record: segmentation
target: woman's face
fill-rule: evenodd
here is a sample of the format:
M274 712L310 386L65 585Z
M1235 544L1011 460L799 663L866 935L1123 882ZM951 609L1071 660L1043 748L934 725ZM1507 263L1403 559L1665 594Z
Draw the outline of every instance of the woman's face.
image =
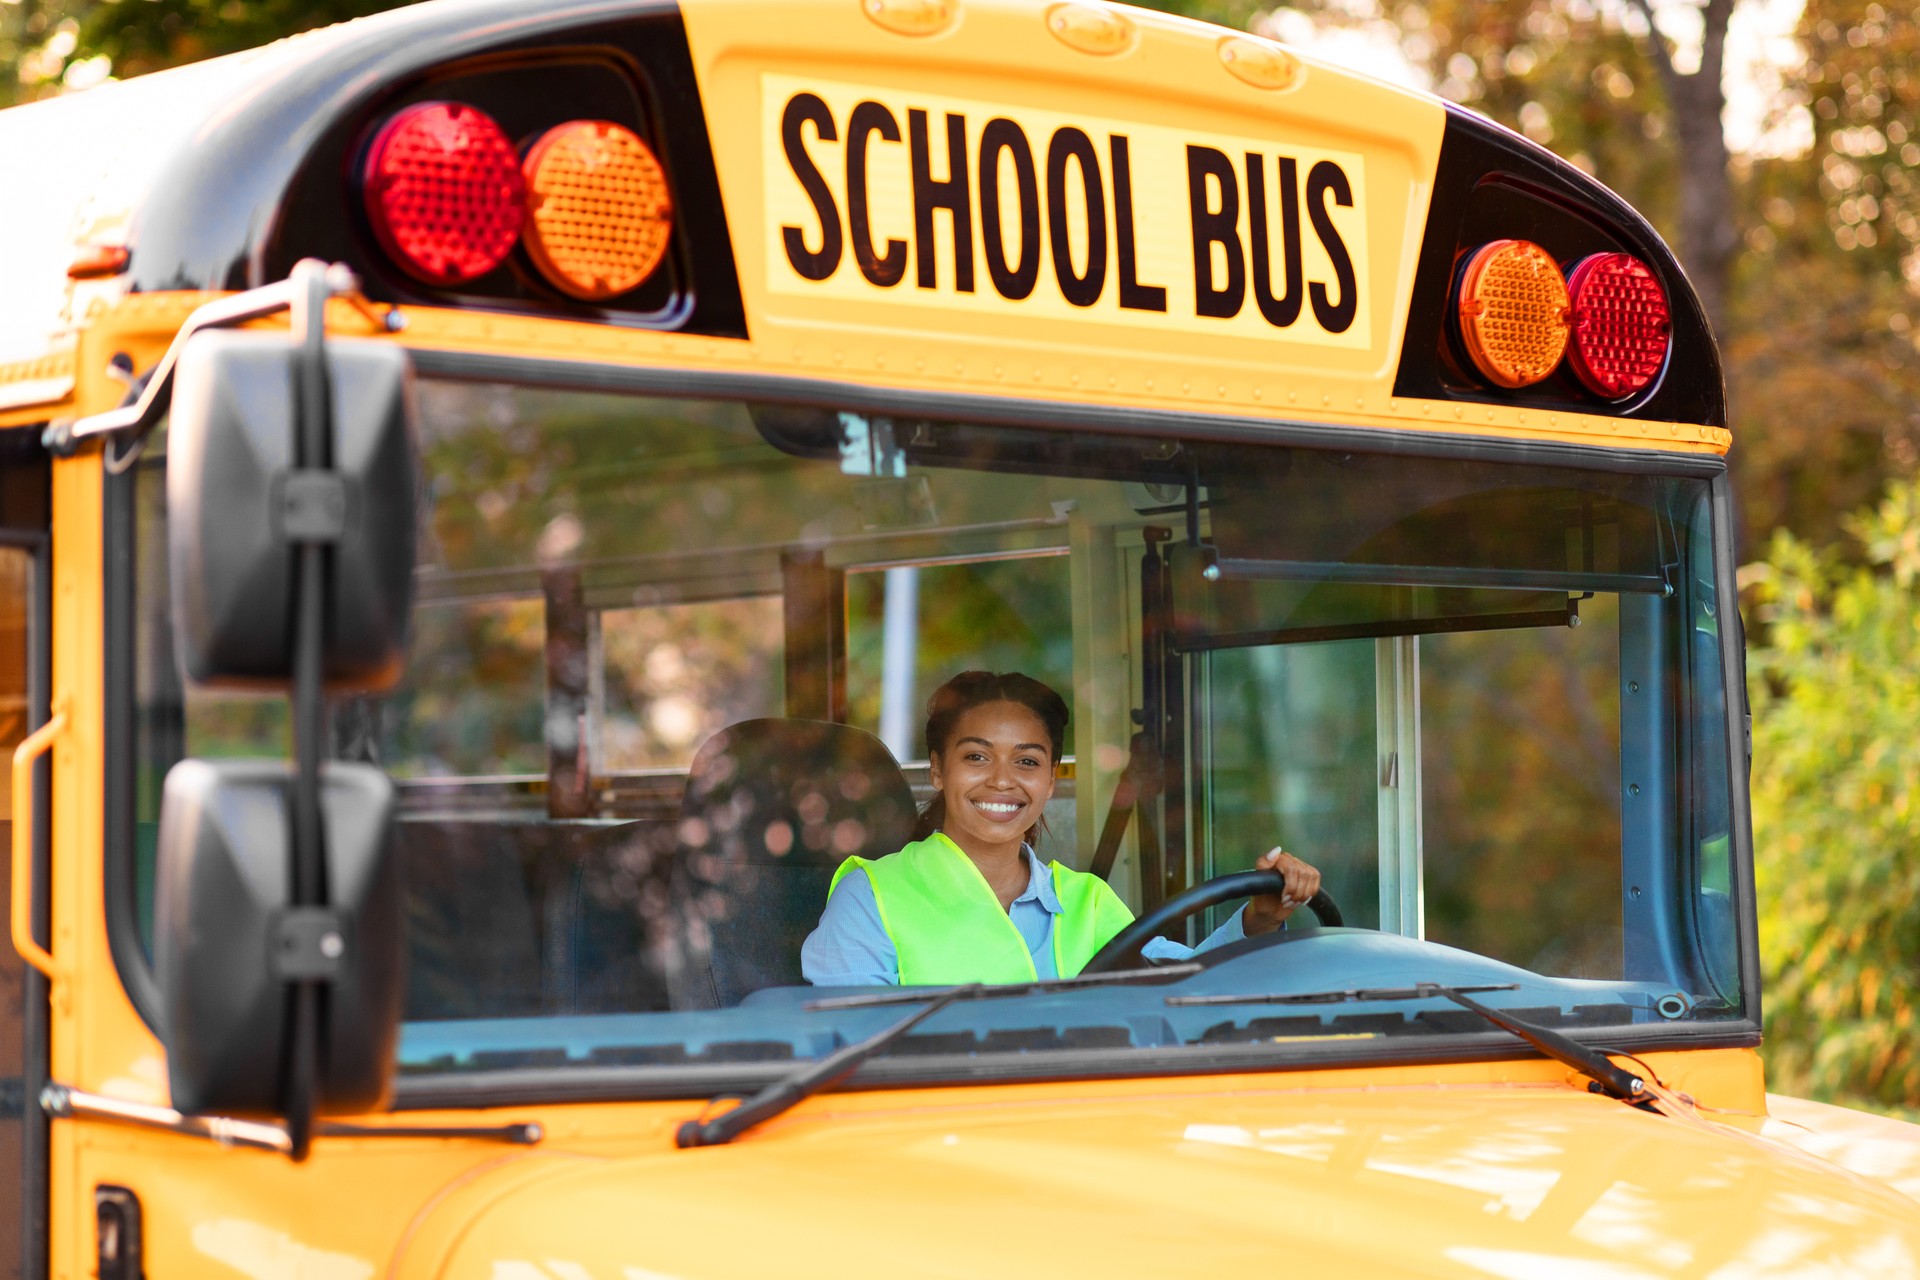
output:
M944 751L932 757L929 778L945 799L944 832L969 852L988 852L1018 845L1028 828L1038 821L1055 785L1052 745L1043 722L1032 710L1016 702L1004 701L980 705L960 715Z

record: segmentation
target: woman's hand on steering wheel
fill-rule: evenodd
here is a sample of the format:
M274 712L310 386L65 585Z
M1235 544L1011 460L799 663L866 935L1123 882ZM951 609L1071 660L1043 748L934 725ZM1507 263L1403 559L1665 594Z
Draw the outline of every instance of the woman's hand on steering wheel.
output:
M1269 933L1279 928L1299 906L1309 901L1320 888L1321 874L1316 868L1276 846L1256 861L1253 870L1277 872L1285 876L1286 888L1284 894L1266 894L1253 897L1247 901L1242 918L1244 933L1250 937Z

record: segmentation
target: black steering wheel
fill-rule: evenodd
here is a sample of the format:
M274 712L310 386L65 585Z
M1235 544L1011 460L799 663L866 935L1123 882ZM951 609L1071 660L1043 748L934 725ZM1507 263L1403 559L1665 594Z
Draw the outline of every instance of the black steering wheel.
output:
M1129 925L1102 947L1081 971L1090 974L1140 967L1143 963L1142 946L1170 926L1207 907L1236 899L1285 892L1285 875L1276 871L1251 871L1221 876L1184 892ZM1343 926L1341 911L1323 888L1304 904L1325 928Z

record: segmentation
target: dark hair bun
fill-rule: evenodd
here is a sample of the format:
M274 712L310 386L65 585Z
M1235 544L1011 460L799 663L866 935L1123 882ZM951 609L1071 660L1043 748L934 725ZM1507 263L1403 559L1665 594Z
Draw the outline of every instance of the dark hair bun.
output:
M959 718L974 708L997 702L1012 702L1028 708L1041 720L1049 735L1051 760L1057 764L1064 752L1065 732L1070 713L1066 701L1049 686L1025 674L1014 672L965 671L951 678L929 696L926 742L930 754L944 754Z

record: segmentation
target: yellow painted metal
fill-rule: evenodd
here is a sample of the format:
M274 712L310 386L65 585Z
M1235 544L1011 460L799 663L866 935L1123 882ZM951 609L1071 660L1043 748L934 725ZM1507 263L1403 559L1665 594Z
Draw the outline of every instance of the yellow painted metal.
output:
M826 1235L843 1242L845 1275L941 1274L924 1245L908 1246L930 1206L992 1208L1023 1198L1038 1219L1088 1212L1092 1185L1102 1179L1115 1229L1143 1213L1198 1258L1237 1260L1233 1236L1210 1237L1222 1208L1213 1165L1225 1160L1251 1196L1296 1196L1305 1180L1336 1178L1313 1192L1315 1206L1344 1200L1343 1222L1371 1212L1455 1210L1471 1220L1463 1232L1400 1233L1398 1261L1444 1266L1446 1248L1473 1245L1480 1214L1560 1256L1595 1257L1564 1197L1536 1207L1521 1230L1501 1204L1501 1168L1522 1188L1569 1183L1600 1206L1685 1186L1695 1243L1731 1240L1748 1207L1739 1196L1771 1187L1850 1205L1870 1224L1885 1217L1879 1193L1835 1169L1755 1140L1765 1105L1758 1055L1741 1049L1647 1055L1653 1070L1715 1111L1710 1130L1641 1114L1592 1096L1560 1065L1538 1060L850 1093L818 1097L728 1149L680 1152L672 1132L703 1105L696 1101L551 1106L387 1117L403 1123L541 1121L550 1136L534 1151L459 1141L322 1139L304 1167L267 1153L222 1149L209 1142L72 1120L54 1126L72 1165L61 1186L75 1197L65 1236L76 1252L90 1245L90 1187L108 1181L140 1189L152 1275L505 1276L518 1280L628 1279L627 1267L688 1278L744 1275L778 1257L783 1273ZM1126 1235L1079 1232L1089 1250L1073 1273L1137 1274ZM1341 1145L1350 1160L1271 1159L1288 1126L1297 1140ZM1042 1274L1045 1254L980 1260L1010 1274ZM551 1182L566 1168L609 1170L608 1184ZM593 1218L563 1206L574 1195L600 1213L616 1189L627 1209ZM833 1206L827 1189L857 1187L856 1199ZM1396 1152L1430 1176L1395 1167ZM708 1251L701 1266L685 1262L697 1246ZM470 1265L476 1241L493 1252ZM1018 1227L1005 1245L1032 1238Z
M1873 1264L1920 1256L1920 1220L1897 1194L1742 1130L1639 1113L1556 1079L1472 1083L1425 1072L1418 1082L1261 1077L845 1095L820 1100L730 1147L687 1153L669 1149L664 1129L566 1153L504 1160L449 1187L413 1224L388 1274L396 1280L497 1280L501 1277L763 1277L773 1265L783 1277L1254 1274L1280 1260L1303 1274L1381 1277L1606 1276L1699 1277L1734 1274L1887 1274Z
M67 725L64 710L57 706L47 722L27 737L17 746L12 763L11 896L10 927L12 944L19 955L52 982L63 981L66 976L54 957L34 939L31 926L33 839L40 815L36 813L32 786L34 766Z

